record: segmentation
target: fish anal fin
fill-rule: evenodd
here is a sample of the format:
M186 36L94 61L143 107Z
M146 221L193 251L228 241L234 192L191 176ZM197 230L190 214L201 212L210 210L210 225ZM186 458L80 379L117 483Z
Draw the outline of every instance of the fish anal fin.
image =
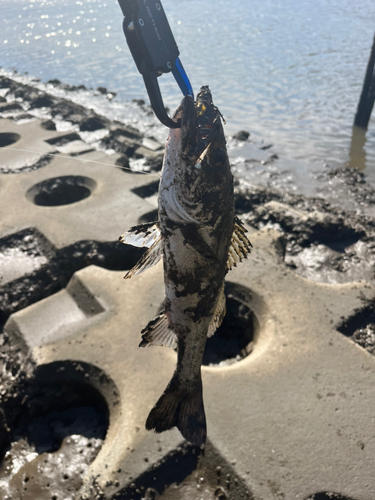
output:
M162 256L162 243L160 238L153 244L141 258L133 268L125 274L124 279L128 279L133 276L138 275L153 266L157 264L160 260Z
M226 298L224 292L224 284L219 296L214 314L209 325L207 333L207 337L211 337L220 326L225 316L226 312Z
M229 270L236 266L243 258L247 258L247 255L250 253L252 245L246 235L247 231L242 222L237 216L235 216L234 225L234 229L231 242L228 253L227 268Z
M142 340L138 347L147 347L151 345L164 346L175 348L177 344L177 338L173 330L169 328L169 322L164 312L163 312L151 321L149 323L142 331Z
M123 243L142 248L144 247L149 248L157 241L161 239L161 234L158 222L150 222L152 223L147 223L134 226L122 235L120 236L119 241Z
M175 373L163 394L150 412L146 422L146 429L160 433L175 426L179 429L183 437L188 441L194 445L201 446L205 444L206 438L206 421L203 400L201 379L197 380L195 387L192 387L187 390L180 381L177 374Z

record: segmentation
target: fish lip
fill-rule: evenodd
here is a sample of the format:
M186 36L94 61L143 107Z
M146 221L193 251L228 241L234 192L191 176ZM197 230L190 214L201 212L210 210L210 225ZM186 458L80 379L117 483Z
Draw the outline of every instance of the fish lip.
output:
M177 114L181 117L181 149L187 157L194 156L197 145L197 131L198 127L197 118L194 99L189 95L185 96L178 110L176 110L181 112Z

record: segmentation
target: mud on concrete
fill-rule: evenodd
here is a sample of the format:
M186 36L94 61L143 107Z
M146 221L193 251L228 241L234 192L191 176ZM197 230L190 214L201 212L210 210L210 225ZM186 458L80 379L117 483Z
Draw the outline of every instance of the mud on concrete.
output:
M341 283L361 280L374 281L375 249L375 225L372 217L345 211L331 205L321 198L310 198L254 186L245 186L238 182L236 189L236 209L251 226L257 229L269 227L280 232L280 247L285 263L299 275L311 280L324 283ZM373 189L365 184L364 191ZM364 193L363 201L367 199Z
M1 367L2 371L1 384L2 401L0 435L0 454L2 461L0 472L0 494L2 499L7 500L21 499L28 500L73 499L81 488L84 475L100 449L108 427L108 408L102 396L89 384L85 382L85 375L90 372L84 366L76 364L71 368L79 373L79 377L65 373L69 368L62 365L55 370L49 366L36 370L28 356L12 344L4 333L2 339ZM56 373L64 374L64 377L56 377Z
M236 210L248 224L256 229L268 227L279 231L278 250L286 265L298 275L306 279L322 283L345 283L363 280L373 284L375 280L375 222L372 217L346 211L333 206L322 198L309 198L289 193L285 193L269 188L245 185L237 180L236 191ZM375 309L374 302L364 301L362 308L349 318L342 318L342 322L336 326L337 330L344 334L373 354L375 353ZM374 190L365 181L362 173L345 168L334 170L331 175L338 176L352 186L359 204L370 206L375 198Z

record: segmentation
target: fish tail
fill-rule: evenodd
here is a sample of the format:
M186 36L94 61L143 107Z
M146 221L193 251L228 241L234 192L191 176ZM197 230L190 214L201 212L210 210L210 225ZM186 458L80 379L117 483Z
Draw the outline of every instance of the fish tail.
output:
M206 420L203 402L202 383L200 375L196 384L191 388L187 388L178 380L178 376L175 373L163 394L150 412L146 422L146 429L160 433L175 426L177 427L185 439L195 445L200 446L204 445L206 440Z

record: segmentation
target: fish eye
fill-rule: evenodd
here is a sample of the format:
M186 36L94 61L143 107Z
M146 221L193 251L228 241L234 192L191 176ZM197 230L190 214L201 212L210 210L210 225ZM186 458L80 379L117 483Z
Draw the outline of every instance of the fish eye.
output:
M197 116L201 116L204 115L205 112L207 108L206 107L203 103L198 103L196 107L197 107Z

